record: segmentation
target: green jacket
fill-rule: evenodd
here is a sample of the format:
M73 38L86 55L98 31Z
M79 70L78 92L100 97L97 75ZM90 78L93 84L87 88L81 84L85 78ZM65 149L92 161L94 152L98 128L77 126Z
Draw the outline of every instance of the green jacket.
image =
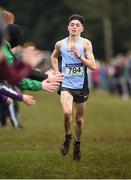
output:
M1 49L8 63L8 64L12 64L14 61L14 57L11 51L11 47L9 43L6 41L5 40L1 48Z
M37 91L42 90L42 86L41 82L34 80L32 80L25 78L22 80L21 80L19 84L18 84L21 89L24 90L28 90ZM10 64L14 63L15 58L14 57L11 51L11 47L9 43L6 41L5 41L2 46L1 49L8 63Z

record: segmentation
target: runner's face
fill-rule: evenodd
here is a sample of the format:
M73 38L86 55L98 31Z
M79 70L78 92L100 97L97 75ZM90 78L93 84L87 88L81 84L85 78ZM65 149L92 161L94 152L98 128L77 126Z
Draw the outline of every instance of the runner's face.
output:
M79 20L74 20L70 21L70 22L68 26L68 30L70 35L80 35L81 33L81 31L82 33L84 29L83 26Z

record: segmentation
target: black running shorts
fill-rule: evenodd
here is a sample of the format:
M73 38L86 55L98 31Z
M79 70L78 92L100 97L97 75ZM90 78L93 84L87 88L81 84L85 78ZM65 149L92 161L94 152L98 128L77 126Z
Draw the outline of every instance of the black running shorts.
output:
M89 88L85 87L82 89L71 89L64 87L60 87L59 91L58 89L58 93L60 96L61 91L68 91L73 97L73 102L78 103L82 103L86 101L87 101L87 100L89 96Z

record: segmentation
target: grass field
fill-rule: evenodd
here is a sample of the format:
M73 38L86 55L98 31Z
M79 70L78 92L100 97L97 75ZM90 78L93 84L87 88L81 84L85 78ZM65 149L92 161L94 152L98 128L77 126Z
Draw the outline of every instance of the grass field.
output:
M117 97L110 97L107 93L100 91L96 92L92 92L91 96L88 101L85 116L85 121L81 144L82 156L81 161L72 161L72 144L68 155L63 157L60 153L60 145L63 143L64 137L63 121L62 112L58 96L53 93L33 93L33 94L37 100L37 106L29 108L21 103L21 121L25 128L24 130L13 129L10 125L4 129L0 128L0 178L11 178L13 179L18 178L49 179L89 179L93 178L96 179L101 178L106 179L110 178L121 179L131 178L131 100L124 101Z

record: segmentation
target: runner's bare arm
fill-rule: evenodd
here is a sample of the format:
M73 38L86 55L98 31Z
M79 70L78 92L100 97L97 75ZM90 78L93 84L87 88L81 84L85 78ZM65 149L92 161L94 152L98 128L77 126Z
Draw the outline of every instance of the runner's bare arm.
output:
M85 47L86 58L82 56L80 59L89 69L94 70L96 69L96 64L94 56L92 47L92 43L90 41L86 41L85 45L84 49Z
M51 56L51 60L52 66L55 71L59 72L58 62L58 58L60 53L61 41L59 41L55 44L55 48Z

